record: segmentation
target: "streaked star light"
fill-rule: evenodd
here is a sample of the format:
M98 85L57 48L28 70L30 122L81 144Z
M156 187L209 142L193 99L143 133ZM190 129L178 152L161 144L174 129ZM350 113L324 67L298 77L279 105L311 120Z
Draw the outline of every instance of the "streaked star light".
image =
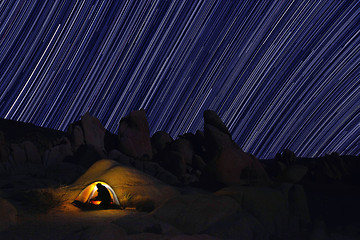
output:
M0 1L0 117L63 130L87 111L98 118L109 131L116 133L120 119L133 110L145 108L152 133L162 129L174 137L203 128L202 112L206 109L215 110L229 128L235 141L246 151L264 159L270 158L287 147L298 156L315 157L336 151L342 154L360 155L360 1L225 1L187 1L162 0L144 1L82 1L35 1Z

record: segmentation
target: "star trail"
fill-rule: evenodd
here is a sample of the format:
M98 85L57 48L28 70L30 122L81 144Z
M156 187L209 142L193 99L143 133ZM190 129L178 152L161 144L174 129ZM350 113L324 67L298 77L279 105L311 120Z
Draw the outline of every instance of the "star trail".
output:
M147 113L151 134L162 129L174 137L187 132L194 132L203 127L203 111L207 109L215 110L229 128L234 140L246 151L264 159L273 157L285 148L292 150L297 156L314 157L337 151L341 154L360 155L360 1L212 1L164 1L11 1L0 1L0 117L66 131L69 123L79 120L86 111L96 116L110 132L117 133L119 121L131 111L144 108Z

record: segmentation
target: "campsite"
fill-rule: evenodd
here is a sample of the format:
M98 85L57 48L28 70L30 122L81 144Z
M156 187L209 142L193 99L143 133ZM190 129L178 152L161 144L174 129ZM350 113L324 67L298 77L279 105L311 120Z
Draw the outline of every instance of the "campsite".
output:
M296 157L294 153L286 149L274 159L261 160L243 150L234 142L228 129L214 111L204 111L204 128L194 133L186 133L174 139L165 132L159 131L150 137L145 110L132 112L120 121L118 134L112 134L103 127L99 120L87 113L78 121L69 125L67 133L9 120L0 120L0 239L195 239L358 239L360 226L358 220L360 193L359 189L360 177L359 156L344 156L334 153L316 159Z

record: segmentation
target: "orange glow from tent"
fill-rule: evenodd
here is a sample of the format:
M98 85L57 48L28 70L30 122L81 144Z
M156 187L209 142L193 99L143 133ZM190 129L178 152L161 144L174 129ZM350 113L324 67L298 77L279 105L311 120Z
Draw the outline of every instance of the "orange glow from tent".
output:
M107 188L110 194L111 198L111 204L120 205L117 197L114 190L106 183L104 182L98 181L89 185L84 189L82 191L79 195L75 200L85 203L91 203L89 204L99 205L101 202L102 201L94 200L98 195L97 188L96 184L100 183Z
M101 202L102 201L90 200L90 203L95 205L99 205Z

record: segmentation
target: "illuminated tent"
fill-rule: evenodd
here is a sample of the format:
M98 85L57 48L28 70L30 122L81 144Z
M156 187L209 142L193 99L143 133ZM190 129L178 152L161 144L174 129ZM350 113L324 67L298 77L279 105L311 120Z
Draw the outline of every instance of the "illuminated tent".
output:
M111 195L113 203L113 207L119 206L125 206L129 207L149 201L153 202L155 207L156 207L168 199L178 194L178 191L174 188L132 167L124 166L113 160L104 159L96 162L77 180L71 185L66 187L65 201L71 203L76 202L85 205L91 205L91 199L95 198L97 193L95 188L97 183L100 183L106 187ZM127 197L131 195L131 199Z
M111 198L111 204L118 205L120 205L119 201L114 190L106 183L105 182L97 181L98 182L93 182L93 183L89 185L83 190L81 192L75 200L75 202L80 202L86 204L91 204L98 205L102 202L100 201L94 200L97 196L98 194L96 185L99 183L106 187L110 194Z

